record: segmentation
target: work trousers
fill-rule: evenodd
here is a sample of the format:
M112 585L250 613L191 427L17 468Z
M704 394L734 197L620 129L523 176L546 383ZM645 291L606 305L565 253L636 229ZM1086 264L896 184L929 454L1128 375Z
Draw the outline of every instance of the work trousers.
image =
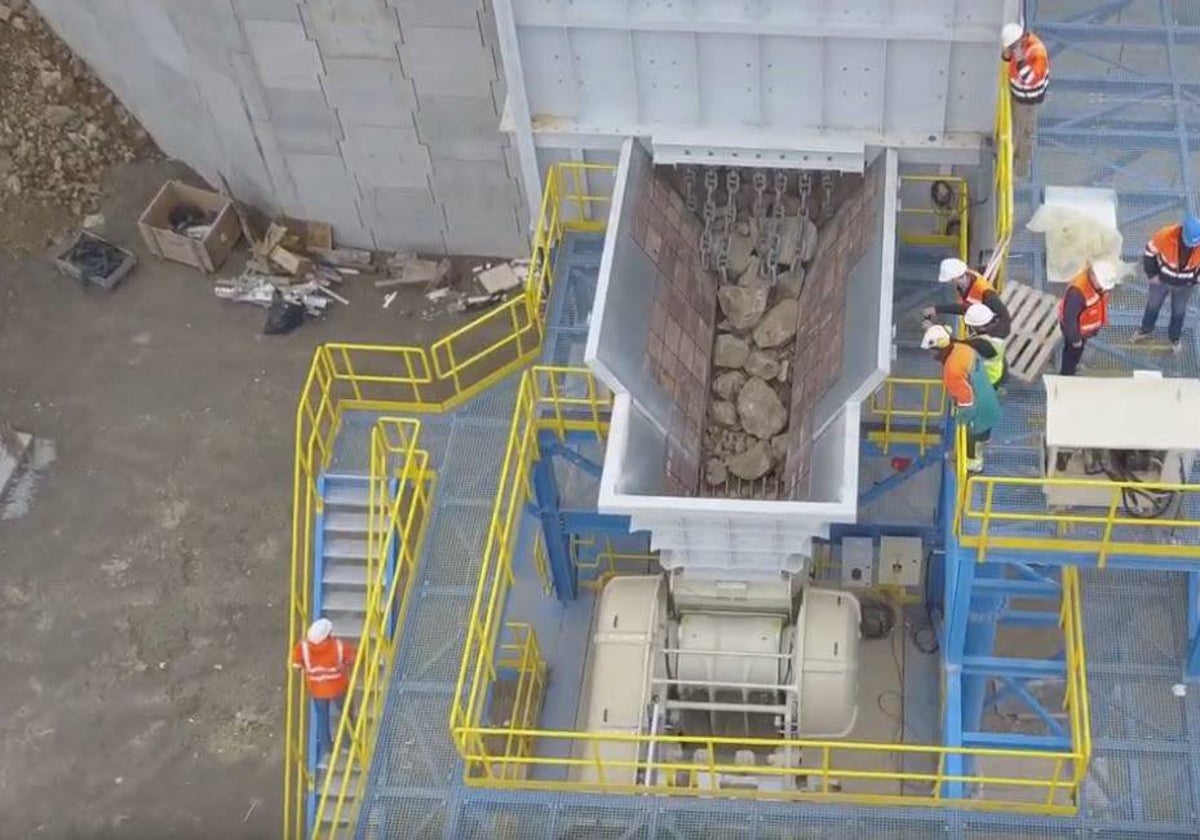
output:
M991 430L977 433L968 431L966 448L967 450L967 457L970 459L975 459L979 444L990 440Z
M344 697L325 699L313 699L318 743L318 762L322 755L328 754L332 748L334 730L341 718L342 712L346 698Z
M1172 344L1180 340L1189 300L1195 288L1195 285L1169 285L1160 281L1153 280L1149 283L1147 300L1140 328L1141 333L1148 334L1153 333L1161 308L1169 295L1171 302L1171 310L1168 328L1168 337Z
M1078 347L1072 347L1069 341L1064 342L1060 375L1067 376L1071 376L1075 375L1084 351L1087 341L1085 338Z

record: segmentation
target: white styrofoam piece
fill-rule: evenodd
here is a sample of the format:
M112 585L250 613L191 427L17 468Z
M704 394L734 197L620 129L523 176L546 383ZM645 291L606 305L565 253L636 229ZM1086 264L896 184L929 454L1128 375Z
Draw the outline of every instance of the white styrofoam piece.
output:
M1050 447L1077 448L1200 450L1200 380L1175 378L1163 379L1136 377L1069 377L1046 375L1043 379L1046 390L1046 445Z
M1098 188L1047 186L1044 192L1044 205L1049 206L1069 207L1086 214L1101 224L1114 230L1118 228L1117 203L1116 191L1110 188ZM1061 275L1051 269L1056 262L1055 240L1051 237L1046 237L1046 278L1049 283L1068 283L1073 277Z

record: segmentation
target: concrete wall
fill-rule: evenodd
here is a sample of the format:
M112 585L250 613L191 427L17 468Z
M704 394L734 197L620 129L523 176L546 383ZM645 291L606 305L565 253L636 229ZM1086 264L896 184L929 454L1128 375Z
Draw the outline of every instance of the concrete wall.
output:
M339 242L362 247L413 248L434 252L515 255L527 250L527 215L509 139L498 130L505 92L495 48L495 27L487 0L34 0L44 17L140 120L166 153L185 161L216 185L223 174L239 197L267 210L326 220L334 225Z

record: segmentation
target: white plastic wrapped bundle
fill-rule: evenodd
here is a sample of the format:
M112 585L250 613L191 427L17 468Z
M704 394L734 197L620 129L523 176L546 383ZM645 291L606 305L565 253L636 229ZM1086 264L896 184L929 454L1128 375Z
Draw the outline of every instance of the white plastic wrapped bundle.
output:
M1074 207L1061 205L1041 205L1026 226L1031 231L1044 234L1047 241L1047 272L1052 277L1071 278L1087 265L1102 260L1111 260L1119 266L1121 279L1133 273L1132 267L1120 262L1124 238L1118 230L1102 223L1092 214Z

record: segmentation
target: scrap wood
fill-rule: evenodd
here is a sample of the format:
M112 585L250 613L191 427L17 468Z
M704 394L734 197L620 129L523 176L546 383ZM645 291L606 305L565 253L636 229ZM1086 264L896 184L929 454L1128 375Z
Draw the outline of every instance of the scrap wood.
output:
M278 266L288 273L294 276L304 273L312 267L311 261L295 254L281 245L277 245L271 249L268 255L271 262Z
M318 284L317 291L347 306L350 304L349 300L325 286Z
M371 251L348 248L327 249L309 247L308 253L323 264L334 267L347 267L366 271L371 269L373 255Z

